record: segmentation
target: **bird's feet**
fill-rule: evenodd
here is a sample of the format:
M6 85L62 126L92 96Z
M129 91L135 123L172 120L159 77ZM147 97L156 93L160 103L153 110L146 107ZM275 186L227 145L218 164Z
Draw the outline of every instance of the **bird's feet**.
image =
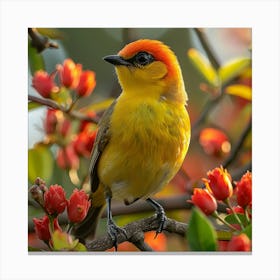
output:
M154 200L150 198L148 198L147 201L149 204L153 206L153 207L156 211L156 216L159 222L159 226L156 232L155 239L158 235L158 234L162 232L164 228L165 224L165 223L167 219L164 209L159 203Z
M113 242L113 245L115 249L115 251L117 251L118 243L118 239L117 241L118 234L123 234L127 239L127 235L125 230L124 229L117 226L112 219L109 219L107 225L108 233Z

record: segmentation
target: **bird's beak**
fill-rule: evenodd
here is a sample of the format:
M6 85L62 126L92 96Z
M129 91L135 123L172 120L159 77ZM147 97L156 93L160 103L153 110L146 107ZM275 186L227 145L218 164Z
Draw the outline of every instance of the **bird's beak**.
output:
M118 55L107 55L109 56L105 56L103 59L108 62L112 64L118 66L116 65L131 66L131 63L126 60L120 56Z

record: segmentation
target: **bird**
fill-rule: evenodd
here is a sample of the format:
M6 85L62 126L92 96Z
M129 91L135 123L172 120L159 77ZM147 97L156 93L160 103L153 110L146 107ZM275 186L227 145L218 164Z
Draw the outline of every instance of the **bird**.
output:
M158 40L140 39L126 45L115 55L106 55L103 59L114 66L122 91L119 96L104 113L99 123L96 139L92 150L89 173L91 192L91 207L85 220L75 229L75 235L82 240L94 235L100 215L107 204L107 225L108 233L117 251L117 233L127 234L124 230L116 225L112 217L111 204L112 199L122 201L125 205L129 205L140 199L145 200L155 209L159 224L156 234L163 232L166 216L164 209L152 196L161 190L176 174L184 161L190 142L191 128L189 115L186 109L188 98L180 66L177 57L170 47Z

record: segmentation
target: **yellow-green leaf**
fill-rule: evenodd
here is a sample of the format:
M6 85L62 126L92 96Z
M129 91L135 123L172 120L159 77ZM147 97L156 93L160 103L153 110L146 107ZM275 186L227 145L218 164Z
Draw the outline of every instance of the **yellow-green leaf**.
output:
M106 110L112 103L115 99L113 98L109 98L102 101L94 103L89 106L82 108L80 111L84 113L91 112L91 111L98 112Z
M51 151L50 152L49 148L43 145L39 145L30 150L29 148L28 155L28 178L30 182L34 182L34 180L38 177L45 178L43 179L47 181L51 178L53 170L53 163L54 163Z
M56 251L87 251L85 246L83 244L79 243L79 240L77 239L73 240L72 236L66 233L67 232L62 232L58 230L55 230L53 234L52 233L53 249Z
M221 66L218 71L219 77L221 81L222 84L224 84L233 79L242 73L251 63L251 59L249 58L241 57L243 58L236 58L227 62L227 63Z
M252 91L251 87L244 85L239 84L236 84L228 86L225 89L225 93L232 95L238 96L250 101L252 100Z
M201 53L197 50L193 48L192 48L188 50L188 55L190 59L193 64L197 69L211 85L216 86L218 86L219 81L218 76L216 71L213 67L208 59Z
M36 28L39 33L44 36L46 36L52 39L62 39L63 37L63 33L57 29L53 28Z
M44 60L43 59L42 55L37 52L36 48L32 47L30 41L28 44L28 57L30 70L32 75L37 71L40 70L44 70L45 68Z
M28 104L28 111L39 108L40 107L44 105L31 101L29 101Z

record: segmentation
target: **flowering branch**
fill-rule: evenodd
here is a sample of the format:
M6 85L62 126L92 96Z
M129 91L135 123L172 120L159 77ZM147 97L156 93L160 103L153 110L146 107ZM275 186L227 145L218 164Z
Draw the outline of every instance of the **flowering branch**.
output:
M91 116L85 115L75 110L70 110L60 105L54 101L50 99L45 99L31 95L27 95L29 100L39 104L47 106L51 108L60 110L65 113L74 118L80 120L89 121L93 123L97 124L99 120L100 119L95 116Z

